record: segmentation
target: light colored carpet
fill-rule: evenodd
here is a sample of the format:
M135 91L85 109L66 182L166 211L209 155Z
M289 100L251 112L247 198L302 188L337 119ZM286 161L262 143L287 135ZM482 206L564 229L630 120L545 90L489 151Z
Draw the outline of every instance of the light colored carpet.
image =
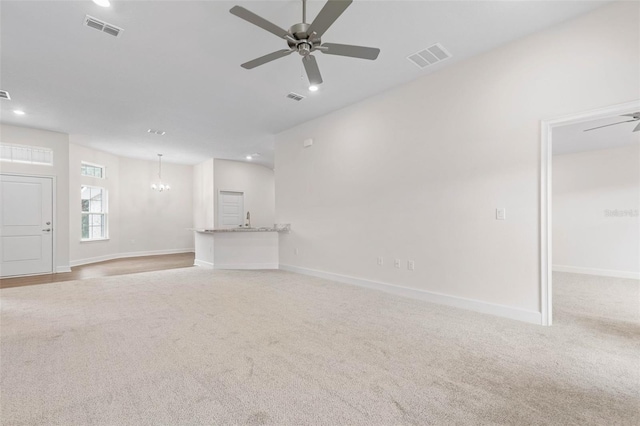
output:
M639 424L640 338L638 281L607 279L568 274L556 274L556 326L547 328L388 295L384 293L279 271L211 271L194 268L6 289L1 291L1 424L111 425L254 424L300 425L503 424L610 425Z

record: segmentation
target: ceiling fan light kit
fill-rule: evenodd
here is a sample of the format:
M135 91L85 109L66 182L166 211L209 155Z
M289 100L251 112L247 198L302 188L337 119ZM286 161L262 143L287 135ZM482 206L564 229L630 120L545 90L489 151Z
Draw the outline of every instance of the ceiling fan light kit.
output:
M302 60L310 85L317 87L323 81L316 59L312 54L317 51L325 54L350 57L363 59L374 60L378 57L380 50L376 48L342 44L328 43L322 43L321 37L351 4L353 0L328 0L312 23L306 23L306 0L302 0L303 4L302 22L295 24L287 31L265 19L240 6L235 6L230 9L230 13L255 25L287 41L288 48L273 52L240 65L246 69L251 69L291 54L295 52L302 56Z

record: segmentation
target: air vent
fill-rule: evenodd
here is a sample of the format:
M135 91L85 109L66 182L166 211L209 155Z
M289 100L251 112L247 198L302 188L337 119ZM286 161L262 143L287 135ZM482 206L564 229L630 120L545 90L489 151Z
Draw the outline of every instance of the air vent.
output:
M430 66L450 58L452 56L441 44L437 43L429 47L407 57L408 60L417 66L422 69Z
M3 99L10 100L11 98L8 92L6 91L0 90L0 99Z
M93 28L105 33L113 36L118 37L123 30L115 26L102 21L89 15L85 15L84 25Z
M165 135L166 132L164 131L153 129L148 129L147 132L150 133L158 135Z
M305 96L298 94L294 92L292 92L287 95L287 98L297 101L300 101L304 99L305 97Z

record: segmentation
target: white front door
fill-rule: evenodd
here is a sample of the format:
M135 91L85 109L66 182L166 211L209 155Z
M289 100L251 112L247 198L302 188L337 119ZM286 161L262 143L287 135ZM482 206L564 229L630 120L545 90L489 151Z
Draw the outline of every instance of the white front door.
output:
M219 206L218 225L221 228L230 228L237 227L244 224L244 213L243 206L244 194L240 192L220 191L218 201Z
M52 207L53 199L52 186L52 179L44 177L29 177L5 175L0 175L0 273L2 277L33 274L52 273L53 257L53 223Z

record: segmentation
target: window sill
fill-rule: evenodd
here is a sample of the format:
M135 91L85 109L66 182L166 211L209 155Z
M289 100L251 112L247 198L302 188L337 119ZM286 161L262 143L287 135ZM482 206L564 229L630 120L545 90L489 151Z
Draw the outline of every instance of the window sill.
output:
M99 242L104 241L108 241L111 239L109 238L102 238L100 239L81 239L80 242L82 243Z

